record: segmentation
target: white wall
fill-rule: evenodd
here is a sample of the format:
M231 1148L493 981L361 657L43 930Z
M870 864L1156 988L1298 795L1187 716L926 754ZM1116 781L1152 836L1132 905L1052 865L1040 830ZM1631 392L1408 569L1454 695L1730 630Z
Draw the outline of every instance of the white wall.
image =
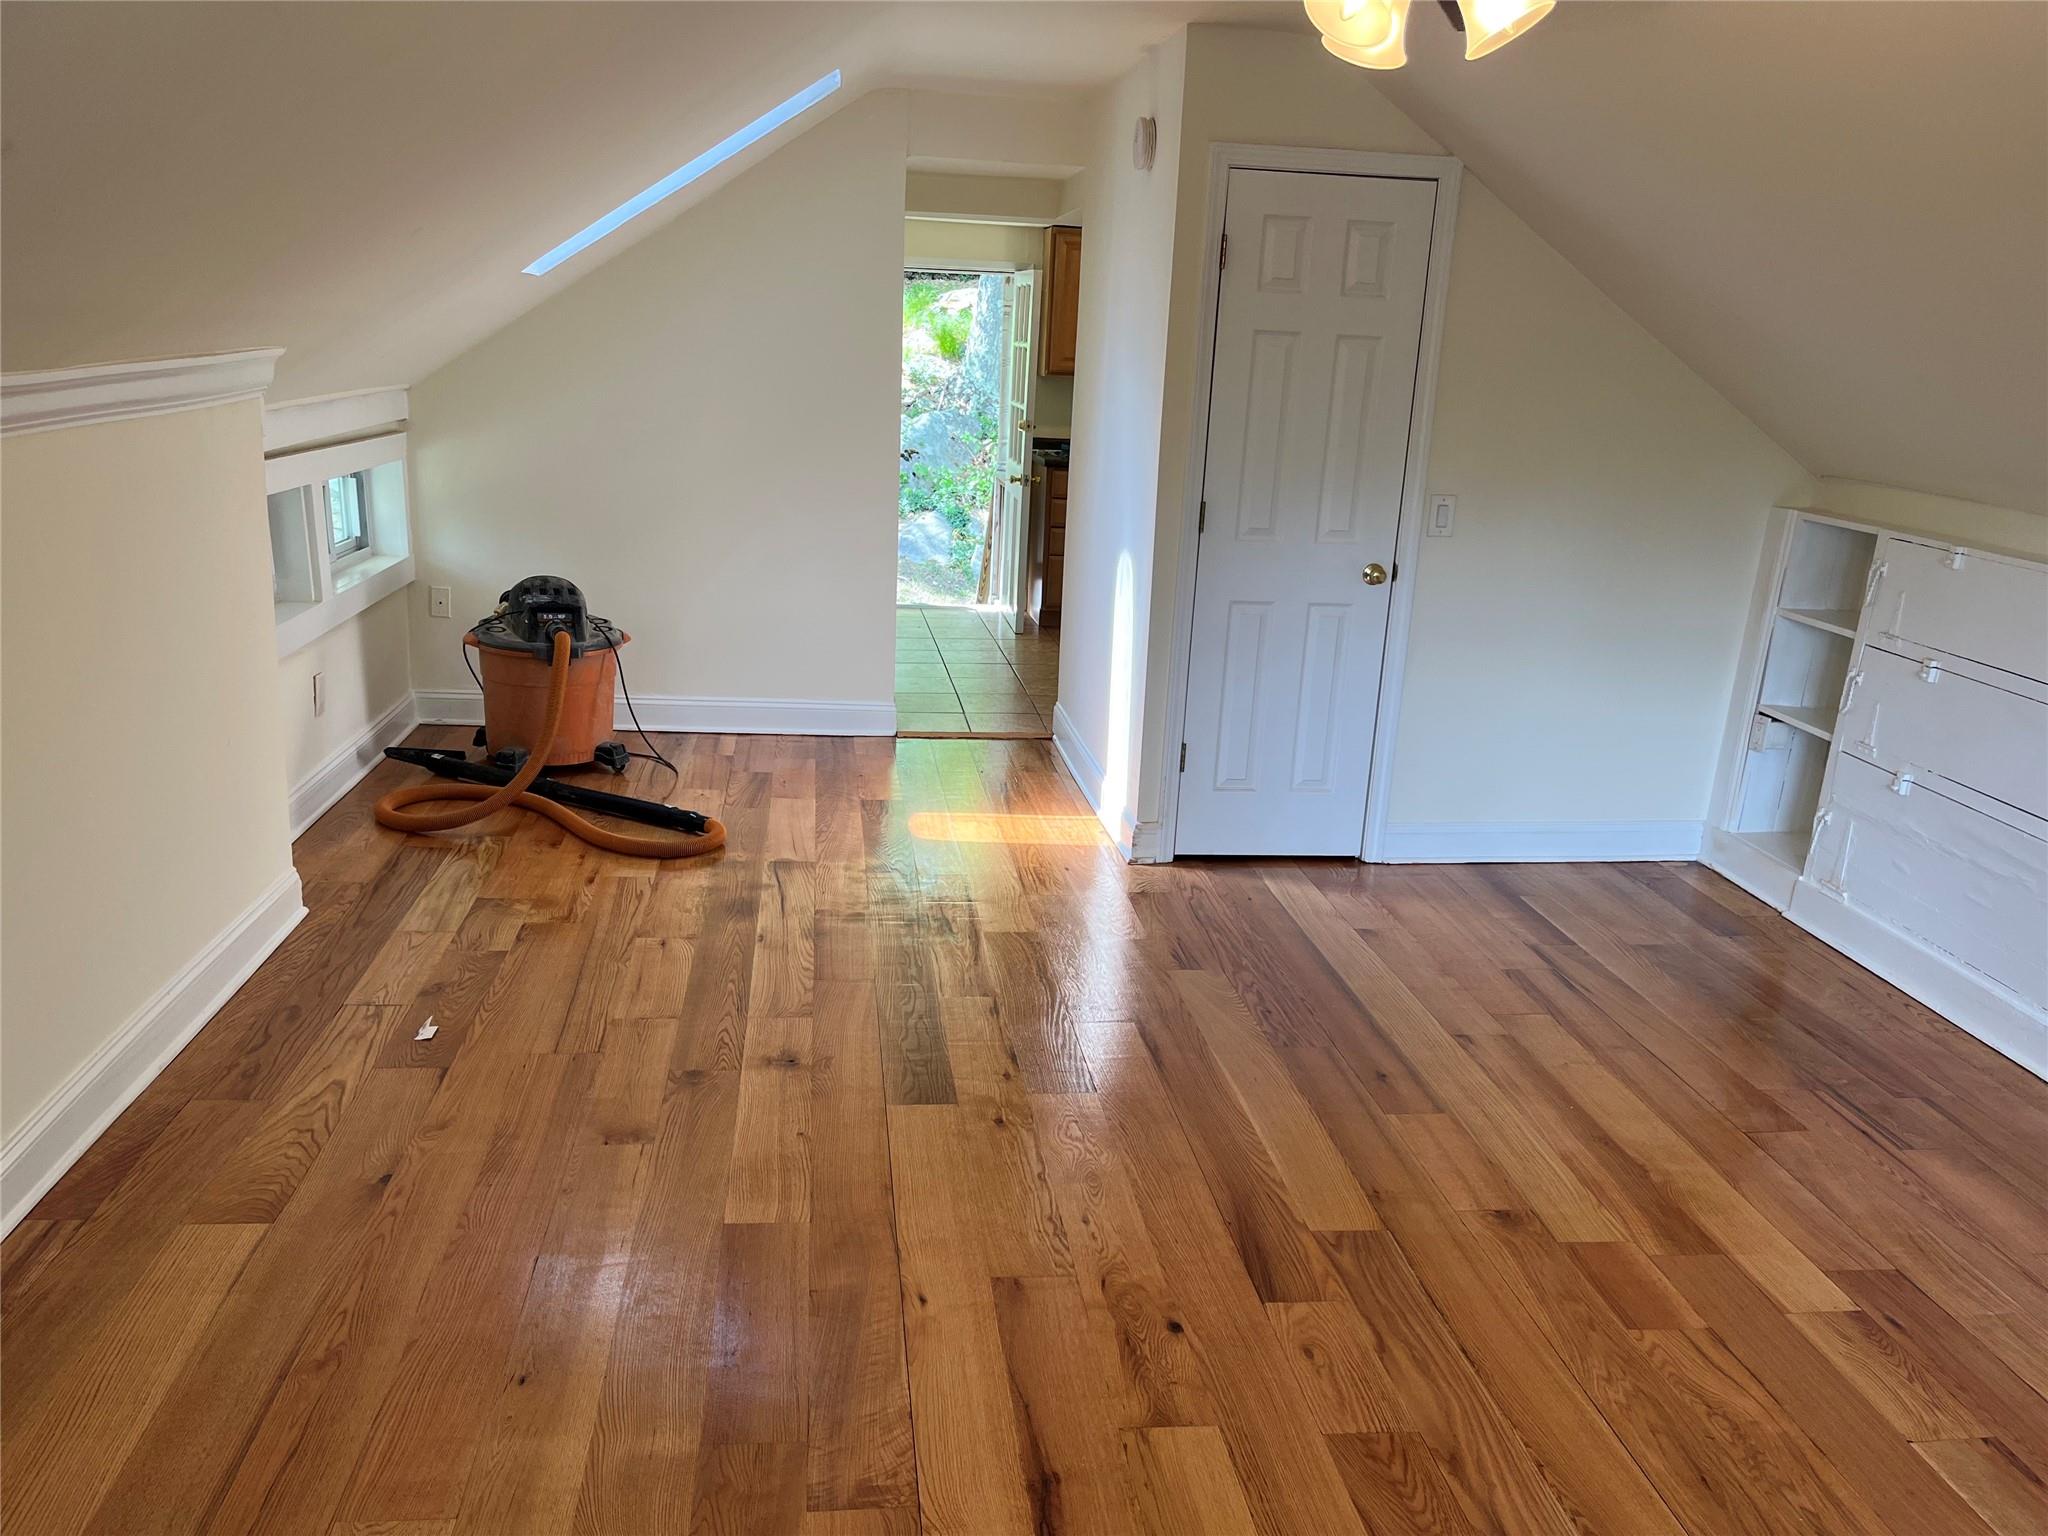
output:
M1169 305L1186 34L1157 47L1146 62L1114 84L1097 103L1089 171L1076 181L1085 227L1073 413L1059 691L1061 744L1098 813L1128 850L1138 805L1141 732L1150 712L1145 675L1158 518L1163 389L1167 379ZM1158 138L1154 169L1136 171L1129 150L1133 123L1139 115L1157 118Z
M398 590L277 663L277 692L288 784L295 790L378 720L410 697L412 686L407 593ZM312 676L321 673L326 703L322 715L313 715Z
M2024 511L1926 494L1897 487L1839 478L1824 478L1805 505L1826 510L1844 518L1881 524L2048 561L2048 518Z
M410 614L414 674L420 689L470 689L458 637L515 580L541 571L566 576L634 636L627 671L637 695L856 702L888 708L892 678L905 122L904 95L883 92L844 108L699 205L416 385L411 392L412 490L419 561ZM428 588L453 587L453 619L429 616Z
M144 1006L289 873L259 404L255 401L9 438L4 446L4 695L4 996L0 996L0 1127L10 1138Z
M1388 816L1393 824L1696 821L1703 817L1768 508L1805 482L1801 468L1599 293L1469 175L1456 236L1428 488L1460 496L1455 538L1425 541L1414 570L1415 610ZM1161 137L1160 166L1179 173L1157 462L1156 534L1141 537L1151 589L1135 605L1144 631L1143 762L1133 792L1140 823L1157 816L1159 771L1167 748L1165 688L1190 436L1196 421L1195 378L1210 144L1237 141L1432 154L1441 147L1386 101L1365 71L1337 68L1311 37L1200 26L1187 31L1184 111L1177 147ZM1069 556L1068 636L1106 626L1115 604L1101 589L1077 593ZM1141 350L1153 344L1150 315L1093 344L1116 355L1130 335ZM1084 361L1105 317L1084 283ZM1088 202L1092 258L1107 208Z
M1804 481L1801 468L1598 291L1481 185L1467 179L1457 234L1427 488L1459 496L1454 537L1422 540L1389 814L1390 824L1493 822L1688 822L1704 816L1769 508Z

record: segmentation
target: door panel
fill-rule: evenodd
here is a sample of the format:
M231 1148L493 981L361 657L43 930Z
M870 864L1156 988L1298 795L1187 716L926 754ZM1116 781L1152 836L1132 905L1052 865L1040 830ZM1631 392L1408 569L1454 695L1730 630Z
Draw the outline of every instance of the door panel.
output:
M1026 605L1028 511L1032 501L1029 484L1037 373L1033 356L1038 325L1036 272L1015 272L1008 285L1007 351L1001 419L1003 431L999 523L993 546L990 597L1013 627Z
M1356 854L1360 842L1390 590L1362 579L1369 563L1393 566L1435 203L1433 181L1236 170L1227 181L1225 231L1228 253L1220 290L1186 716L1186 758L1176 828L1176 853Z

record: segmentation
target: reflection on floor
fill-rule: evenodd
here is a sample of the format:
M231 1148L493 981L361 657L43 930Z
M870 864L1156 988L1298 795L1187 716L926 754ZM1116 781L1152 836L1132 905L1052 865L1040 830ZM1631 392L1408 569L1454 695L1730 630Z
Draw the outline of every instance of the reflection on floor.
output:
M1012 632L1006 618L966 607L902 606L897 609L895 692L899 735L1049 737L1057 688L1058 630L1040 630L1026 618L1022 632Z

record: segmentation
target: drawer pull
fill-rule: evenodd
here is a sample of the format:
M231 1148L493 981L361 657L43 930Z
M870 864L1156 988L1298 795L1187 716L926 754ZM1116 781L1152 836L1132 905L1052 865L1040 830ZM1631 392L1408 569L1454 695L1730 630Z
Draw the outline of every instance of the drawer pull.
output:
M1948 569L1958 571L1962 569L1969 553L1967 549L1959 546L1951 548L1944 562Z
M1943 669L1939 661L1932 657L1925 657L1922 661L1918 671L1918 676L1923 682L1930 683L1938 682L1943 674Z
M1913 770L1900 770L1892 776L1889 786L1892 792L1902 797L1910 795L1915 781L1915 774Z

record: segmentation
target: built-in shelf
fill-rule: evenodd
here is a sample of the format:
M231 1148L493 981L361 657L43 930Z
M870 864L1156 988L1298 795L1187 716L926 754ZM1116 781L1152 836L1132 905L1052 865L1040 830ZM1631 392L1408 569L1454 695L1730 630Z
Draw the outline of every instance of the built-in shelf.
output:
M1811 840L1811 830L1802 828L1793 830L1736 832L1732 834L1739 840L1795 872L1803 870Z
M1834 711L1816 707L1765 703L1759 703L1758 712L1825 741L1832 740L1835 717Z
M1844 609L1821 609L1782 607L1778 611L1780 616L1791 621L1851 639L1855 637L1860 616L1859 611Z

